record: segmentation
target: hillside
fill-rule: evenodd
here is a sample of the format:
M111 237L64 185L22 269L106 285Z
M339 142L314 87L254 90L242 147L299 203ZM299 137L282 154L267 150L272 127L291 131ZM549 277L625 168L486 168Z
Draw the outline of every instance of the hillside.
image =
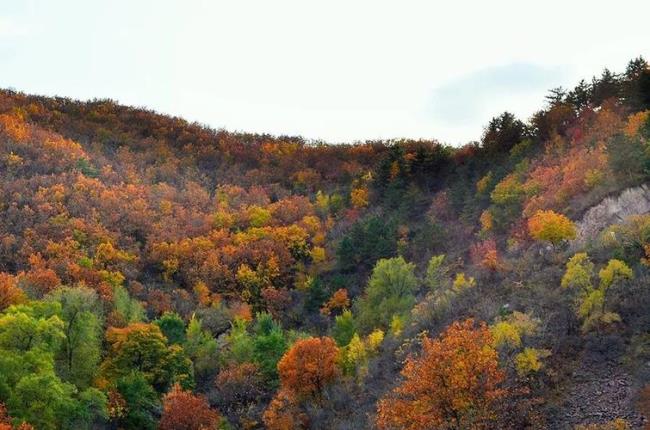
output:
M641 58L632 60L621 75L609 71L570 90L551 89L545 105L527 122L506 112L490 121L479 140L458 148L431 141L394 140L331 145L295 137L232 133L104 100L83 102L0 90L0 429L257 429L650 429L650 194L650 66Z

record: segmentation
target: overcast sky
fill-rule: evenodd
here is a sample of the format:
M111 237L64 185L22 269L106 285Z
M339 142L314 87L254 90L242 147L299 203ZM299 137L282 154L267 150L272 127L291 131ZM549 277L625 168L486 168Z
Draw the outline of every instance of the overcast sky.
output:
M383 138L435 138L453 145L479 138L484 125L493 116L508 109L524 119L541 106L547 88L573 85L581 78L599 74L604 66L622 72L628 60L641 54L650 59L650 0L441 1L267 0L256 1L124 0L100 1L0 0L0 85L25 92L79 98L110 98L125 104L143 106L223 129L296 135L335 142Z

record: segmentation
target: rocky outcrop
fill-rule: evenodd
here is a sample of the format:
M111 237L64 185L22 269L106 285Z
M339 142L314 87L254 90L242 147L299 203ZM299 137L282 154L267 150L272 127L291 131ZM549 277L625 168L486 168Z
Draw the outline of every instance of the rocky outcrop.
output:
M634 408L637 387L632 377L614 365L609 364L593 368L581 368L573 374L571 384L568 388L560 412L551 423L550 428L554 429L571 430L578 424L604 423L618 418L625 419L632 429L641 429L646 421Z
M570 243L573 250L581 248L591 240L595 239L602 230L612 224L623 222L628 216L643 214L650 212L650 190L646 184L636 187L627 189L617 196L608 197L597 205L589 209L577 224L577 236L575 240Z

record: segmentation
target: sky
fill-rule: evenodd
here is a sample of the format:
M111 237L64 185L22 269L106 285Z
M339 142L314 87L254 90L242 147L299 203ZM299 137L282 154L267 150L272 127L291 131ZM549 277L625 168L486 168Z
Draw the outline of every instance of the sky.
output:
M78 0L0 0L0 86L34 94L66 96L77 99L109 98L124 104L144 107L227 130L292 135L335 143L371 139L408 138L436 139L455 146L478 138L489 119L507 109L525 120L542 105L548 89L559 86L572 87L581 79L600 74L604 67L623 72L627 61L640 55L650 59L650 0L639 0L452 1L310 0L211 1L189 0Z

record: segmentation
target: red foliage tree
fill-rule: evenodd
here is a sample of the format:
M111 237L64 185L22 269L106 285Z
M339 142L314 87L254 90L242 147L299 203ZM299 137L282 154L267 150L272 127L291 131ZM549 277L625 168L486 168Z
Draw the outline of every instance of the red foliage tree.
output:
M206 399L193 394L189 391L182 390L179 385L174 385L171 390L163 397L163 411L159 425L159 430L204 430L216 428L220 420L219 414L210 407Z

